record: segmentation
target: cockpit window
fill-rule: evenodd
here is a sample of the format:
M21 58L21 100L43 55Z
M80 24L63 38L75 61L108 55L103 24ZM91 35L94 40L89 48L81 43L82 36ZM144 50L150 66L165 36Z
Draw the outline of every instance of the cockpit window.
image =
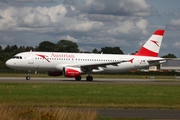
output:
M12 59L22 59L22 56L13 56Z

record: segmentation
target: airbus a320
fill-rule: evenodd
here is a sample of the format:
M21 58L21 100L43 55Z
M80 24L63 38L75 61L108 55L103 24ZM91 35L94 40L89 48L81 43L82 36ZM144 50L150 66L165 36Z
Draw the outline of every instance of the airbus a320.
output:
M17 54L10 59L6 61L6 65L10 68L14 69L32 71L47 71L48 75L51 76L59 76L63 75L66 77L72 77L76 79L74 80L80 81L82 77L80 76L83 74L87 74L86 80L89 81L93 81L93 76L92 78L91 73L97 72L112 73L116 73L133 70L145 68L149 66L157 65L166 61L164 60L166 59L158 57L159 52L162 41L164 34L164 30L156 30L153 34L136 54L132 55L126 55L104 54L95 54L75 53L53 52L24 52ZM30 75L29 72L25 79L30 80Z

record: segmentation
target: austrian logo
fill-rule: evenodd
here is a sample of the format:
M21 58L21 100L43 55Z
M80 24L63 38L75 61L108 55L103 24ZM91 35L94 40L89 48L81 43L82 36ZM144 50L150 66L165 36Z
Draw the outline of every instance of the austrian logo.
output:
M45 57L49 57L45 55L43 55L38 54L36 55L44 59L49 62L51 62Z
M71 59L72 57L72 59L76 57L72 54L54 54L52 53L50 57L51 58L66 58ZM49 59L47 59L48 56L47 55L37 54L36 55L44 59L49 62L50 62Z
M159 41L152 40L151 41L159 47L158 42Z

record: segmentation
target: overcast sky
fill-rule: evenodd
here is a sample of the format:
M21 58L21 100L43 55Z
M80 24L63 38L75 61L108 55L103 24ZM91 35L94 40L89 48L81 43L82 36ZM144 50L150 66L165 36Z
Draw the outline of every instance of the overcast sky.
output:
M180 0L111 0L0 0L0 46L5 47L8 45L29 46L38 46L40 42L48 40L54 43L62 39L70 40L77 43L80 50L85 51L91 51L96 47L99 51L101 47L109 46L114 47L118 45L125 54L130 54L138 50L151 35L156 29L166 29L165 34L160 52L160 56L170 53L174 54L179 58L180 56Z

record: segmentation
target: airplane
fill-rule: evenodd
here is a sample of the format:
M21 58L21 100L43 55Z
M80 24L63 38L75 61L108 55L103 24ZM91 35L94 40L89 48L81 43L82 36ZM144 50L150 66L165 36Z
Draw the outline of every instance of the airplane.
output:
M160 64L167 61L163 58L158 57L159 52L165 30L160 29L155 31L152 35L136 54L133 55L102 54L80 53L76 53L54 52L35 52L37 51L24 52L17 54L10 59L6 61L6 66L13 69L23 70L27 70L28 71L28 75L26 76L26 80L30 80L30 71L47 71L48 75L51 76L59 76L63 75L66 77L71 77L75 78L76 81L80 81L82 79L81 75L84 74L89 74L86 78L87 81L93 81L93 76L92 78L91 73L101 72L106 73L116 73L133 70L145 68L151 66Z

